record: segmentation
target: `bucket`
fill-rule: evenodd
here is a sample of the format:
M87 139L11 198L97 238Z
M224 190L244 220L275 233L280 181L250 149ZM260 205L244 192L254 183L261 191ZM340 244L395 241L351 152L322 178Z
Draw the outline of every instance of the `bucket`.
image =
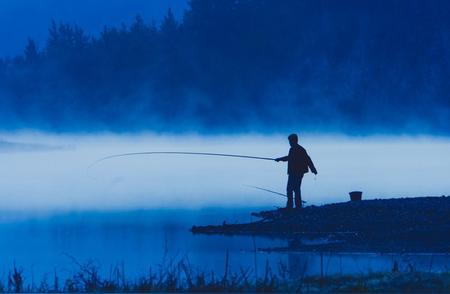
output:
M351 191L353 192L349 192L351 202L352 201L361 201L362 197L362 191Z

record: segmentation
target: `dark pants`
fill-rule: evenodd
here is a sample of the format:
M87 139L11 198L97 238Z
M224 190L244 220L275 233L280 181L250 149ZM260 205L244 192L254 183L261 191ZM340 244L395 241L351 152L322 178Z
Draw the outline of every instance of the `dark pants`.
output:
M287 189L287 198L288 196L287 204L287 208L293 208L293 195L295 192L295 207L300 208L302 207L301 191L300 187L302 182L303 174L297 175L293 175L289 174L288 176Z

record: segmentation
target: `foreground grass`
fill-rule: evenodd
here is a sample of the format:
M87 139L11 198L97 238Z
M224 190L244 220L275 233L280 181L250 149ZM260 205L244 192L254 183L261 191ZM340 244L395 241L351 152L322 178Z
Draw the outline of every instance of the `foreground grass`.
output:
M61 281L56 272L50 283L47 279L42 280L38 285L26 283L21 270L14 266L8 275L7 284L0 284L0 292L45 292L49 293L66 292L450 292L450 272L442 273L424 273L420 272L398 273L373 273L365 275L350 276L334 275L336 276L317 277L293 276L286 268L280 267L275 275L267 264L263 277L256 277L252 269L243 269L234 273L229 273L227 263L223 277L211 273L193 271L188 262L184 260L166 264L155 271L151 271L146 275L133 280L126 279L124 268L115 267L108 277L100 276L98 267L91 264L76 264L80 267L72 276Z

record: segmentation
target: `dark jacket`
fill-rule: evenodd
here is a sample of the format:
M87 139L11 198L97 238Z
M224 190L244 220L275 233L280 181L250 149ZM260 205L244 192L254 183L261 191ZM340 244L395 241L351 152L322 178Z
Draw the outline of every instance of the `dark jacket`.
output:
M288 174L293 175L302 175L308 172L308 166L312 173L317 173L316 169L311 159L304 148L298 144L290 148L288 156L278 158L278 160L283 161L288 161Z

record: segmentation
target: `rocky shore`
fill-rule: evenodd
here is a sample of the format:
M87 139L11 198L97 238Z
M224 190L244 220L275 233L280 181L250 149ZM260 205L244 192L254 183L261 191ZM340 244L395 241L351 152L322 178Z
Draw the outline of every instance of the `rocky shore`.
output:
M383 199L356 201L315 206L309 206L299 210L288 210L282 209L252 213L258 220L250 223L195 226L191 229L193 233L214 234L244 234L274 236L289 239L289 250L294 249L307 250L311 249L352 250L411 251L450 252L450 197L445 195L440 197L426 197ZM329 241L320 244L308 245L301 241L306 238L313 239L324 238Z

